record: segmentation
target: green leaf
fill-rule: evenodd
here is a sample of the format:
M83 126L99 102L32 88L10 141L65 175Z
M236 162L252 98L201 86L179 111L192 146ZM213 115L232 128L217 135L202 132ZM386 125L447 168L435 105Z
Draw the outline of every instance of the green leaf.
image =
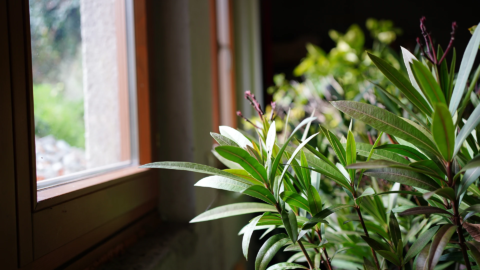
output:
M425 100L426 98L416 80L412 70L411 63L415 60L419 61L418 60L412 53L403 47L401 45L401 49L404 62L408 75L410 81L412 85L421 95Z
M234 175L248 181L243 181L250 184L259 185L265 185L262 182L254 178L246 171L242 169L227 169L223 170L223 171Z
M368 53L369 57L384 75L398 88L410 101L414 105L420 110L427 115L431 115L432 111L431 107L427 102L422 96L403 75L393 67L383 60L372 54Z
M434 106L438 103L446 104L445 98L440 86L435 79L429 69L420 62L416 60L413 60L412 67L413 72L416 80L420 86L426 96L430 102L430 104Z
M296 243L298 235L298 228L296 216L294 212L292 211L288 211L285 209L283 209L281 215L284 226L290 239L293 243Z
M242 242L242 250L245 257L248 261L248 250L250 242L251 237L256 226L258 222L263 215L261 215L256 217L251 221L250 222L245 231L244 234Z
M175 170L188 171L214 175L221 176L247 184L250 184L250 182L241 177L216 168L200 164L193 163L187 162L174 162L167 161L163 162L157 162L144 165L140 166L140 168L149 168L168 169Z
M345 208L352 207L354 207L354 205L340 204L336 205L333 205L324 209L315 215L307 222L303 225L302 230L306 230L314 227L316 224L321 223L327 223L324 219L335 212Z
M311 184L311 173L308 167L308 163L304 152L303 150L301 151L300 152L300 163L302 167L301 169L302 177L304 182L304 186L307 187Z
M479 243L475 241L470 241L465 243L468 247L471 255L475 260L478 266L480 263L480 243Z
M452 60L450 65L449 80L449 85L447 91L448 89L446 96L447 96L447 100L449 104L451 103L451 99L453 90L453 84L455 75L456 57L456 51L454 47L453 49L453 53Z
M446 58L442 61L442 62L438 70L439 74L439 79L441 87L442 90L446 98L447 96L449 85L449 76ZM438 49L437 56L438 60L440 60L444 54L444 52L440 45L438 45ZM447 103L448 105L448 100Z
M361 195L357 197L357 199L362 197L367 196L374 195L375 193L375 191L371 188L367 188Z
M440 185L430 178L424 175L410 170L395 168L382 168L380 169L372 169L365 172L366 175L380 179L384 179L389 181L396 182L406 185L424 189L431 191L439 189Z
M356 163L356 154L357 156L355 140L353 134L349 129L347 137L346 152L346 162L347 162L346 166ZM350 178L352 182L355 182L355 174L356 174L355 170L349 170L349 172Z
M441 256L446 245L447 245L456 229L456 226L448 224L446 224L441 227L433 239L430 249L428 259L428 263L429 269L434 269L438 262Z
M431 198L434 194L436 194L453 201L457 198L455 198L455 193L453 189L449 187L445 187L447 188L441 188L431 192L425 193L423 196L425 200L427 200Z
M255 178L263 182L263 183L267 183L267 176L265 168L253 157L245 150L237 147L227 146L219 146L214 149L220 154L220 155L227 159L237 163L243 167L247 172Z
M374 264L364 257L363 256L364 264L364 270L377 270L376 266Z
M214 208L203 213L199 215L190 221L190 223L202 222L205 221L214 220L227 217L240 215L261 212L276 212L276 208L270 205L262 203L235 203L233 204L227 205Z
M429 206L418 206L420 207L415 207L408 209L404 211L399 214L401 216L413 215L430 214L446 214L450 216L452 216L453 215L449 212L440 208Z
M415 265L416 266L416 270L429 270L428 263L429 252L431 245L432 244L429 244L423 248L417 257Z
M246 189L252 186L252 184L248 184L220 176L209 176L211 177L206 177L202 179L195 184L195 186L206 187L236 192L241 192Z
M235 142L229 138L220 134L212 132L210 132L211 135L219 145L224 146L228 146L239 147L239 145Z
M408 251L405 257L404 261L407 262L409 261L419 253L421 252L421 251L428 243L433 237L437 231L438 230L438 226L436 226L431 228L425 232L420 236L418 238L413 244Z
M320 126L320 128L325 137L327 138L330 143L330 145L333 149L337 157L342 165L346 166L347 162L346 161L346 152L344 148L336 136L331 132L327 129L322 126Z
M276 125L274 120L271 124L267 134L266 143L266 150L268 155L268 159L266 160L270 160L272 156L273 149L275 145L276 135Z
M397 243L402 240L401 233L400 229L399 224L393 212L390 213L389 228L389 232L392 243Z
M372 159L374 160L383 159L400 163L407 164L411 163L402 156L399 156L398 154L390 152L390 151L382 149L378 149L378 147L376 147L373 151L371 158ZM368 157L373 147L372 145L366 143L362 143L358 142L360 143L356 143L357 149L357 154L361 156Z
M473 168L466 171L463 177L461 182L460 187L458 190L457 197L458 197L462 194L467 191L468 187L475 181L477 180L480 175L480 167L475 167L477 168Z
M227 126L220 126L219 128L220 134L234 141L240 148L245 149L247 145L251 147L253 147L253 145L251 141L247 138L240 132L237 130Z
M284 152L288 145L288 144L291 140L296 132L303 126L310 122L311 122L317 118L315 117L311 117L305 119L294 129L289 137L285 142L283 146L280 149L272 164L269 182L271 186L272 185L273 185L275 178L277 169L280 162L282 158Z
M349 101L338 101L334 102L331 102L336 108L350 116L366 123L379 130L402 139L420 148L433 153L438 153L436 147L429 137L426 136L422 131L417 129L416 127L393 114L385 110L369 104Z
M480 106L477 106L473 112L470 115L467 121L463 127L461 129L456 139L455 140L455 144L454 155L456 155L462 146L464 142L467 138L472 132L480 123Z
M309 151L315 156L321 160L325 162L329 165L334 168L336 168L335 164L332 162L326 157L318 151L315 148L308 144L306 144L305 147L307 150L309 150L305 153L306 157L308 156L308 152ZM307 160L308 162L308 157Z
M310 184L307 188L307 195L310 211L310 212L312 215L313 216L320 212L322 209L322 202L319 194L317 190L311 185Z
M408 146L399 144L384 144L384 145L376 147L375 149L379 149L389 151L397 154L403 156L413 159L417 161L426 160L428 160L428 158L418 150Z
M298 264L292 263L288 263L288 262L286 263L279 263L271 266L266 270L279 270L296 269L309 269L306 267Z
M425 120L423 120L417 116L417 114L412 111L408 106L398 99L397 98L382 87L381 86L370 81L370 83L371 83L377 87L377 89L379 89L381 93L385 94L388 98L397 104L406 111L409 115L413 117L420 123L425 126L424 121ZM421 92L421 90L417 90L420 92Z
M454 115L463 96L470 73L474 63L480 42L480 27L475 30L475 31L466 48L463 56L453 92L450 103L449 109L452 116Z
M269 190L262 186L256 185L248 187L248 188L243 190L242 193L251 196L262 200L272 205L276 205L276 201L273 195Z
M271 260L275 255L289 240L287 235L283 234L278 234L271 237L263 244L258 253L256 258L255 265L255 270L265 270Z
M349 190L351 190L351 186L349 185L348 181L345 177L339 170L337 167L333 167L328 164L329 163L324 162L312 154L308 152L304 152L311 170L314 171L318 172L327 177L333 180L338 184L343 187L344 187Z
M448 109L445 104L439 103L435 105L435 111L432 118L432 125L431 129L433 138L436 144L438 149L442 156L446 161L450 161L453 159L453 155L455 143L455 127L452 118Z
M397 256L396 254L390 251L384 250L379 250L378 253L387 260L398 266L401 266L401 261Z
M314 134L302 142L295 150L292 154L290 158L287 162L281 175L279 178L279 181L283 181L285 174L292 161L301 149L311 140L319 134L317 133L315 134ZM278 194L278 190L279 189L275 190L275 194ZM278 188L281 186L279 185L276 187Z
M383 250L390 250L390 248L386 243L382 242L380 242L372 238L362 235L361 234L362 239L372 248L376 251Z
M296 244L292 244L288 246L283 250L285 251L301 251L301 249L297 242ZM306 250L308 249L312 249L317 248L319 247L315 244L308 243L304 242L302 242L303 245Z
M282 192L280 196L281 196L282 200L289 204L289 205L301 208L307 211L308 212L310 212L308 201L300 195L294 192L288 191L284 191L286 192Z

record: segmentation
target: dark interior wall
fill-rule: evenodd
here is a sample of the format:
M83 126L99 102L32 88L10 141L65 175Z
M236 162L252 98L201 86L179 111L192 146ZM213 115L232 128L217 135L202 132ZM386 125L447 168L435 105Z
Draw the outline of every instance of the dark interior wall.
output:
M457 52L463 52L471 35L468 31L469 27L480 22L480 1L474 0L440 1L430 0L426 1L420 0L387 1L377 0L336 0L332 1L310 0L262 0L262 23L264 79L264 88L271 86L273 74L284 73L289 78L293 78L292 72L295 67L306 54L305 44L309 42L318 45L327 51L335 45L328 35L330 28L344 33L352 23L356 23L364 30L368 39L367 30L365 26L366 19L371 18L392 20L396 26L402 29L403 33L392 46L399 50L400 45L413 50L416 37L421 37L419 26L419 19L425 15L427 19L427 27L434 37L445 48L449 41L452 21L456 21L458 26L455 44ZM367 39L367 45L372 41Z

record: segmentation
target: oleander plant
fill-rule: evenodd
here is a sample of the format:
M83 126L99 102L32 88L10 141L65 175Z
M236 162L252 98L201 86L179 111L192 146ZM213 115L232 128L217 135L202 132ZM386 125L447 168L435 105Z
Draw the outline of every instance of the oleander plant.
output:
M245 96L258 114L258 121L250 121L255 131L254 135L225 126L220 126L220 134L210 133L219 145L214 148L215 155L228 169L222 170L204 165L185 162L159 162L148 164L142 167L190 171L210 175L197 182L196 186L214 188L248 195L259 201L236 203L211 209L194 218L191 222L200 222L246 214L256 214L239 233L243 237L242 248L245 258L249 259L249 245L254 231L262 230L266 239L255 257L255 270L304 269L480 269L480 191L477 184L480 174L480 161L478 137L480 133L480 108L477 95L480 66L473 70L480 43L480 30L475 28L456 74L456 55L453 42L457 26L452 24L452 38L444 51L434 43L422 17L420 24L424 42L417 40L421 54L419 59L402 47L402 53L408 77L381 57L368 53L369 58L388 81L388 86L372 77L370 83L399 107L400 115L365 101L331 101L332 105L342 113L344 121L351 122L347 131L330 129L324 125L319 125L317 117L307 117L290 132L277 132L277 116L274 110L266 114L250 91ZM288 261L270 265L271 260L280 251L292 253ZM363 123L364 130L352 130L352 122ZM365 124L377 131L375 135L363 136L367 131ZM312 134L310 126L318 126L317 132ZM447 64L448 54L452 60ZM282 121L289 122L287 116Z

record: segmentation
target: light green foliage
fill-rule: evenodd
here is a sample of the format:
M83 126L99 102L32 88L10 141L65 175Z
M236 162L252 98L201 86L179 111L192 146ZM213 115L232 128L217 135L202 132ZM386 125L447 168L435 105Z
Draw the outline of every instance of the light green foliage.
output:
M85 147L84 107L83 100L70 100L63 95L62 90L52 85L46 84L37 84L33 86L34 94L35 135L42 137L49 135L53 135L57 139L64 140L72 146L83 148Z

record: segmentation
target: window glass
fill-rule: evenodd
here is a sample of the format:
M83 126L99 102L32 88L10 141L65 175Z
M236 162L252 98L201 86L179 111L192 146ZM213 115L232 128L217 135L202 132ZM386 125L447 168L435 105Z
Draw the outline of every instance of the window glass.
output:
M132 62L132 46L128 46L128 41L132 33L129 26L130 2L117 0L30 0L29 4L30 14L35 131L37 183L39 187L45 187L131 165L135 160L134 123L134 90L131 86L133 78L129 66Z

